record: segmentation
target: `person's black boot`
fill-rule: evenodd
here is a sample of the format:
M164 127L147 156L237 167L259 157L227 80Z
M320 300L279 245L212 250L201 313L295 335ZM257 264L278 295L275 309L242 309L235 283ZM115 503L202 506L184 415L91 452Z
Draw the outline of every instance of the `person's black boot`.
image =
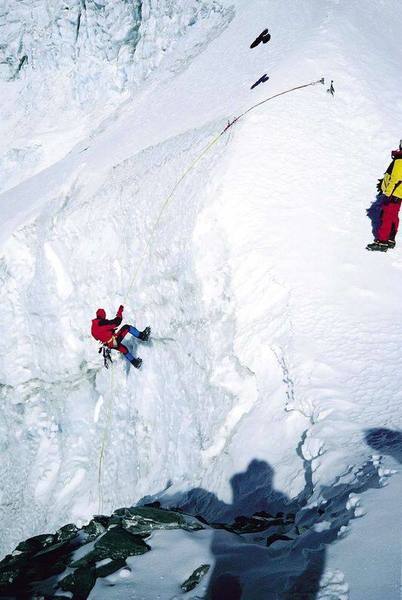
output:
M395 240L388 240L387 243L389 249L391 249L395 248L396 243Z
M141 333L140 331L139 338L140 340L145 342L149 340L151 332L151 327L147 326Z
M388 250L389 246L388 247L388 242L383 242L378 240L374 240L374 242L367 245L366 249L370 251L378 251L385 252Z
M141 358L137 357L134 357L131 362L134 367L138 369L141 367L142 363L143 362Z

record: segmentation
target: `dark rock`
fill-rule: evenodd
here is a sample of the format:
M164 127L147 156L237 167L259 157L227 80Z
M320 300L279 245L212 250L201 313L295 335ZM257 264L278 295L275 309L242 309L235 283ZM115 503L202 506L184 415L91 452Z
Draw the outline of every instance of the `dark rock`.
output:
M74 600L86 600L96 581L95 568L82 567L75 570L75 572L68 575L63 579L59 583L62 590L72 592Z
M55 536L51 534L45 534L43 535L39 535L28 539L22 542L16 547L15 551L22 553L31 553L36 552L49 546L53 544Z
M226 523L221 523L213 522L215 523L210 523L210 526L215 529L228 531L232 533L236 533L236 530L230 525Z
M282 512L279 512L274 516L264 511L260 511L255 513L249 517L242 515L235 518L235 522L229 527L236 533L257 533L265 530L271 527L280 527L295 523L295 513L290 513L286 514Z
M196 519L187 515L160 508L154 504L149 506L122 508L115 511L112 516L97 515L86 525L79 529L73 524L68 524L61 528L54 534L36 536L20 543L14 552L3 559L0 563L0 598L11 598L21 600L30 600L34 598L53 599L57 592L63 598L63 591L72 594L74 600L86 598L99 577L106 577L124 567L129 556L141 555L149 551L151 547L143 540L150 536L153 530L174 529L182 529L188 531L203 529L203 525ZM204 572L196 570L185 584L191 585L197 577L202 577ZM71 563L73 554L80 547L80 558ZM99 562L108 560L106 564L98 566Z
M159 509L160 507L161 509L161 503L159 501L155 501L153 502L144 504L144 507L155 508Z
M271 519L274 518L273 515L265 511L261 511L254 513L254 516L258 517L262 517L267 519Z
M6 588L15 582L19 578L20 571L17 567L13 568L12 566L8 567L1 568L1 562L0 564L0 588Z
M82 527L82 531L86 534L86 541L91 541L95 539L105 532L106 528L100 522L93 520L91 520L88 524Z
M123 519L122 517L117 515L113 514L110 519L109 526L120 525L122 525Z
M114 573L126 565L126 561L123 559L116 559L106 564L96 568L96 577L106 577Z
M61 528L56 532L55 537L57 542L66 542L71 540L75 538L76 537L79 530L78 529L74 524L67 524Z
M49 540L56 540L56 536L41 536L41 540L36 539L32 544L32 538L27 545L20 544L19 547L24 548L25 552L15 551L0 563L0 590L8 595L13 594L17 599L31 598L27 591L34 582L47 579L53 576L58 575L64 571L77 544L71 544L70 541L57 543L47 546ZM33 552L27 554L26 550L30 546ZM44 541L43 548L41 550L41 542ZM40 550L35 552L35 548Z
M128 556L139 555L143 554L151 548L143 541L141 537L134 535L122 528L116 527L109 530L101 537L99 541L95 543L95 549L99 557L99 561L105 558L119 559L124 558L125 560Z
M111 523L120 525L132 533L146 538L153 530L166 529L173 529L180 528L186 530L197 530L202 529L202 525L192 518L183 516L172 511L144 506L142 507L123 508L115 511L112 516Z
M266 545L269 546L273 544L275 542L279 540L286 541L290 541L293 539L292 538L286 535L278 533L275 533L268 537L267 540Z
M195 518L202 523L206 524L207 525L208 525L208 521L201 515L197 514L196 516L195 514Z
M103 515L95 515L92 520L97 523L99 523L105 528L107 528L109 525L110 521L110 517Z
M140 555L146 553L151 548L145 543L141 537L132 534L125 529L118 527L114 527L103 534L95 544L94 549L89 552L83 557L70 565L73 568L79 568L92 565L99 561L109 558L115 560L124 560L129 556Z
M207 564L203 564L194 571L186 581L181 584L181 588L185 593L190 591L194 589L200 582L203 577L207 574L211 566Z

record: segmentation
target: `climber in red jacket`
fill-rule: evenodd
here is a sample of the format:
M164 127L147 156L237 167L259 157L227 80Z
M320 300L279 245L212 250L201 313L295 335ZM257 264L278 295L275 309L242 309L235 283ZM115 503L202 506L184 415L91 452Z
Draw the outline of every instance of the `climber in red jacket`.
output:
M145 342L149 340L151 328L147 327L141 332L137 330L134 326L128 325L124 325L117 331L117 327L121 324L124 307L121 305L118 310L114 319L110 320L106 319L106 313L103 308L99 308L96 313L96 318L92 320L91 334L97 340L102 342L103 346L111 350L113 349L121 352L134 367L139 368L142 363L142 359L138 357L133 357L126 346L121 343L125 336L129 333L138 339Z

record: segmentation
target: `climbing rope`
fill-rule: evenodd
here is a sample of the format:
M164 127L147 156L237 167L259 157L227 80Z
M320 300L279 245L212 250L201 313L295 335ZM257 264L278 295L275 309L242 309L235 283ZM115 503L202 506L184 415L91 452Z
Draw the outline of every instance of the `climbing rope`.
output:
M254 105L249 108L241 114L235 120L235 122L256 108L260 106L273 99L294 91L319 84L325 84L324 78L320 78L322 79L312 82L294 87L276 94L266 99L261 101Z
M111 367L110 386L110 390L109 399L107 400L107 404L105 424L102 439L100 453L99 457L98 474L98 511L100 515L103 510L103 488L102 484L103 466L105 455L109 434L109 432L112 414L112 405L114 394L114 364L112 363Z
M129 283L123 302L125 304L139 274L146 257L147 257L164 212L172 200L177 189L185 178L194 168L208 152L233 125L246 115L262 105L274 99L289 93L305 88L319 84L324 84L324 77L319 80L288 89L271 96L253 105L232 120L228 122L224 129L207 144L196 158L183 173L176 182L168 195L162 203L143 252L137 264L137 266ZM103 500L102 477L103 466L108 438L108 431L111 419L112 411L112 402L114 387L114 370L112 364L111 377L111 390L107 410L105 427L100 452L98 474L99 504L99 512L103 511Z
M315 81L288 89L271 96L261 101L250 107L231 121L228 122L224 129L209 142L195 159L184 172L176 182L168 195L163 202L149 236L144 250L137 264L137 266L129 283L124 299L123 304L126 304L129 295L137 279L145 259L149 252L163 214L173 198L176 191L180 184L204 156L235 123L252 111L264 104L276 98L295 91L312 86L325 83L324 78Z
M220 138L226 130L226 128L210 141L196 158L184 172L176 182L169 194L165 199L162 204L147 241L147 243L135 270L126 292L123 303L126 304L127 299L132 288L137 279L139 273L150 248L163 214L173 197L178 187L188 174L211 148L215 144L219 141Z

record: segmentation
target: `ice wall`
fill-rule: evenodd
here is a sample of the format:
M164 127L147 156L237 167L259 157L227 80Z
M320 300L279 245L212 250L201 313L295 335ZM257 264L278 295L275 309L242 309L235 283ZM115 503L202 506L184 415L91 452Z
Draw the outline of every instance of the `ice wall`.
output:
M83 135L88 133L115 108L125 100L164 62L166 73L176 73L186 66L190 58L200 53L209 39L218 34L233 12L217 2L191 0L187 2L158 0L117 0L110 2L89 0L55 1L37 0L33 1L15 1L0 4L0 91L3 99L0 109L0 189L8 189L66 154Z
M234 399L225 387L208 382L216 353L208 328L209 314L198 300L199 279L192 264L191 240L200 203L204 202L197 170L179 189L134 285L128 286L168 190L172 188L188 161L193 160L224 121L219 120L199 130L180 135L141 151L112 168L99 167L95 188L88 189L88 171L82 172L81 157L62 187L43 204L40 212L8 240L1 258L2 306L2 336L8 328L8 344L1 349L1 394L4 402L1 417L1 513L8 525L2 536L3 550L31 532L38 532L70 519L76 520L119 503L129 504L145 494L160 491L174 475L191 479L201 468L200 451L215 428L214 406L224 412ZM59 102L68 97L75 106L76 117L86 109L84 101L96 102L96 96L110 98L109 87L126 78L119 91L127 91L128 71L134 80L144 78L167 56L161 78L170 78L185 68L227 24L234 13L215 2L189 2L183 10L174 2L60 4L20 3L18 20L4 9L8 35L5 49L9 89L19 89L19 102L31 100L30 115L35 122L39 101L33 92L36 86L44 95L63 72L70 75L52 95ZM112 375L103 370L96 343L88 343L89 322L98 303L112 313L122 301L127 305L126 320L142 327L150 322L155 332L151 347L138 349L148 366L142 373L135 372L117 358ZM17 163L22 178L32 171L10 138L7 153ZM203 184L222 148L222 144L208 158L201 173ZM47 193L27 183L29 201ZM3 175L8 182L14 179L9 158L3 164ZM101 447L105 452L101 479L99 473ZM64 165L53 171L63 178ZM227 358L235 371L239 369L235 360ZM29 57L18 70L21 55ZM30 126L20 125L27 138ZM96 118L90 122L96 132ZM28 148L26 156L33 160Z

